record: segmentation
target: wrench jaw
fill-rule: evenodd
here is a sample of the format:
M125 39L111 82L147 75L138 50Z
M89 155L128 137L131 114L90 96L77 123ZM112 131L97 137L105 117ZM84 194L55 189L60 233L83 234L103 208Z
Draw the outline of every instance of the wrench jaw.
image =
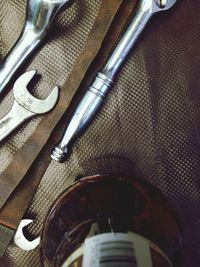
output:
M28 225L34 221L30 219L23 219L20 223L14 237L14 244L19 248L23 250L28 251L35 249L40 243L40 237L37 238L31 241L28 240L25 236L23 232L23 228L27 226Z
M36 70L32 70L27 72L26 72L23 74L15 81L13 89L15 99L19 97L21 97L21 95L19 95L19 91L25 89L26 91L27 86L36 74L37 72Z
M19 105L23 106L26 109L35 114L43 114L48 112L53 109L58 99L59 91L58 87L56 86L45 100L41 100L36 98L28 92L27 86L29 83L33 78L37 72L35 71L37 70L33 70L25 73L20 76L15 83L13 88L15 100L17 101Z
M37 72L34 70L25 73L19 77L17 81L15 82L13 90L14 90L14 101L13 105L11 109L0 121L0 142L4 140L11 132L17 128L24 122L28 119L36 115L45 113L50 111L55 105L58 99L59 90L57 86L56 86L45 100L38 99L29 93L27 86L30 81L34 76Z

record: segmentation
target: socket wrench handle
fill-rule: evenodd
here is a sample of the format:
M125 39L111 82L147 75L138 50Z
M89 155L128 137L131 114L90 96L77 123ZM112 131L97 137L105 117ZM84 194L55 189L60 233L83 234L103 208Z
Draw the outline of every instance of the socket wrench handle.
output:
M27 3L26 13L26 17L23 29L21 34L17 41L0 66L0 95L4 91L8 83L19 68L37 47L45 37L55 17L60 9L66 4L72 0L28 0Z
M142 0L144 1L140 1L135 14L132 19L129 23L125 31L114 48L111 54L101 72L111 80L114 81L114 80L127 57L130 52L132 49L139 36L145 27L152 15L151 9L149 7L149 3L152 1L148 1Z
M55 161L63 162L70 153L70 149L71 145L76 138L83 132L92 120L97 113L99 109L103 103L105 97L112 85L112 81L108 80L106 76L99 72L96 77L86 92L75 110L65 131L61 141L53 150L51 154L52 159L57 160Z
M127 57L134 46L138 38L143 31L151 17L157 12L164 11L170 8L174 5L177 0L139 0L136 10L133 16L118 42L114 48L104 67L101 72L109 79L113 81L117 75Z
M142 32L153 14L168 9L175 4L176 0L141 0L138 4L136 11L134 15L125 29L121 37L114 48L105 65L101 71L97 75L94 81L85 94L76 109L61 140L56 147L52 150L51 156L55 161L63 162L70 153L70 147L73 142L86 128L92 120L102 104L103 100L110 89L111 88L118 73L129 53L132 49L139 36Z

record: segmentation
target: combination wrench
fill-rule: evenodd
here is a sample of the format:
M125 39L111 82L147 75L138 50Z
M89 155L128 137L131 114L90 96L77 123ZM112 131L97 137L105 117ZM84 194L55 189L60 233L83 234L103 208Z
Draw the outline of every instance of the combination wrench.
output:
M39 114L43 114L50 111L54 107L56 103L58 98L59 90L57 86L56 86L45 100L38 99L31 95L27 89L27 86L37 72L33 70L25 73L20 76L15 83L13 88L14 96L14 101L13 105L11 109L0 121L0 142L6 138L10 133L25 121L30 118Z
M38 237L32 240L28 240L25 235L23 231L24 228L33 222L33 220L31 219L22 219L18 227L16 232L15 233L13 241L14 245L23 250L28 251L35 249L40 243L40 237Z
M94 80L82 98L80 102L76 108L68 124L63 136L60 141L55 147L52 151L51 155L52 159L57 161L62 162L66 159L70 152L71 145L75 140L86 128L92 120L97 113L105 98L108 92L111 88L117 75L129 53L132 49L136 41L143 30L152 16L156 13L162 11L168 10L175 4L177 0L140 0L137 7L136 11L132 19L131 19L122 36L114 48L105 65L100 72L98 72Z
M26 17L23 29L19 38L0 66L0 94L4 91L7 85L16 72L27 59L33 52L43 40L47 33L53 21L56 16L64 7L69 6L73 0L28 0L27 3L26 13Z

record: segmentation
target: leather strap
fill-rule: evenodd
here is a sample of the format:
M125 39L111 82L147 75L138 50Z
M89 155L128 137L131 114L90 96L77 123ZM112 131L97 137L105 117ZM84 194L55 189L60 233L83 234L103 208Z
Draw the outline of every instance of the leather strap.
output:
M51 113L47 115L43 121L39 125L37 129L18 152L12 162L0 176L0 209L3 206L17 186L24 177L43 147L47 142L53 130L61 118L68 107L74 95L86 73L90 65L100 49L102 43L114 17L122 1L123 0L105 0L103 2L93 27L89 35L84 51L78 59L69 78L68 79L62 89L58 104Z
M42 177L50 162L50 151L61 130L58 126L62 118L67 110L69 115L70 111L69 106L72 99L76 98L75 94L79 88L84 88L99 67L105 60L117 39L134 7L132 0L125 0L121 7L122 0L104 0L102 4L92 29L90 33L83 52L79 57L69 77L63 87L61 91L60 97L57 105L52 112L47 115L41 122L38 127L32 135L18 152L12 162L0 176L0 224L14 230L16 229L25 212L30 201L36 191ZM112 28L106 38L105 37L120 6L120 11L116 17L115 22ZM104 48L100 50L104 40L105 43ZM52 135L55 126L57 128Z

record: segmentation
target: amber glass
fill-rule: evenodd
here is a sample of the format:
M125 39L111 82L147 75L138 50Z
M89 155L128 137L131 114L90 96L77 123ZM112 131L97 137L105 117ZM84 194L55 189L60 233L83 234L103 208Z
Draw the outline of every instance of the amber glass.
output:
M145 237L155 243L166 255L173 264L174 267L181 267L181 233L178 221L171 206L161 193L149 184L141 180L130 177L125 177L112 174L107 175L100 175L83 178L67 189L56 201L50 211L43 229L41 253L43 263L45 267L61 267L63 263L74 251L80 247L91 232L92 227L97 226L93 232L94 235L111 232L122 233L133 232ZM170 266L156 251L151 249L152 262L154 267L166 267ZM80 256L75 265L70 266L81 266L82 259Z

